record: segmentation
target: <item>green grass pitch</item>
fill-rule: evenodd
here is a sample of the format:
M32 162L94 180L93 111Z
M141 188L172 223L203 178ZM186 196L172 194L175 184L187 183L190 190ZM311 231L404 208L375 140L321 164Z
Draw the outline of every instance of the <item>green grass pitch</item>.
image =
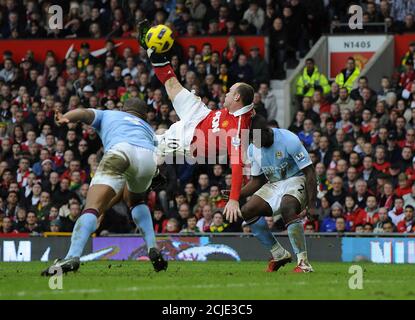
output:
M383 265L367 263L358 264L363 268L363 290L351 290L348 285L350 276L349 272L350 263L312 263L316 272L309 274L296 274L292 272L294 264L289 264L275 273L264 273L266 262L170 262L168 272L153 273L150 262L134 261L100 261L84 263L77 273L68 274L63 277L63 290L51 290L48 284L50 279L40 276L40 272L48 265L40 262L14 263L0 263L0 300L11 299L161 299L415 299L415 267L411 265Z

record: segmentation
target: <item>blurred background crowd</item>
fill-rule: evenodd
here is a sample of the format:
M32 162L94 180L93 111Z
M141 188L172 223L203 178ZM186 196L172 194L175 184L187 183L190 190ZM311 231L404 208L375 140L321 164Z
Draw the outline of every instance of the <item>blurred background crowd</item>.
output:
M0 39L106 38L105 50L100 56L93 56L87 39L63 61L57 59L52 47L43 60L35 59L30 51L18 62L13 53L1 46L0 83L0 233L14 233L71 232L83 206L88 188L103 152L100 139L92 128L78 123L59 128L53 122L54 112L84 107L112 110L119 108L126 99L137 96L146 101L149 107L148 120L156 131L166 129L178 119L164 90L156 78L144 50L137 55L128 47L121 52L116 50L113 38L136 36L136 21L147 17L154 24L166 23L173 29L176 37L204 36L206 40L201 49L194 46L183 49L175 42L171 57L172 64L181 83L190 90L194 90L212 110L222 107L225 94L233 82L242 81L252 84L256 91L254 101L256 112L268 118L270 127L277 127L276 114L278 107L268 81L286 78L286 68L294 68L324 32L346 32L339 24L348 20L347 7L354 2L364 7L364 22L386 22L388 32L414 32L415 0L375 1L293 0L287 1L203 0L53 1L22 1L0 0ZM414 232L415 182L415 43L409 48L394 76L382 78L381 91L375 91L351 58L345 61L345 67L331 83L310 58L297 84L298 111L288 129L298 135L312 156L319 182L318 211L316 216L304 220L306 232ZM231 173L226 165L191 165L187 163L160 167L168 182L147 194L156 232L249 232L249 227L239 222L231 225L224 221L221 212L226 202L220 190L230 189ZM106 213L98 234L135 232L127 208L121 203ZM237 35L268 35L269 62L265 60L255 45L244 51L235 39ZM64 9L64 29L50 30L47 22L49 18L48 6L59 3ZM210 36L229 36L226 48L221 53L212 49ZM284 231L284 222L266 218L273 231ZM385 32L384 27L366 25L362 32Z

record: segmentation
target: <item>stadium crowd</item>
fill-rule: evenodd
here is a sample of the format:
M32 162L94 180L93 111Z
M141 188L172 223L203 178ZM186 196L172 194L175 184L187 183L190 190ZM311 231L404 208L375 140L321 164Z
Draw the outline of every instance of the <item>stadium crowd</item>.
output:
M351 4L360 4L364 9L363 19L364 27L362 32L380 33L387 32L394 33L415 32L415 0L306 0L231 0L227 1L215 0L99 0L70 1L64 0L45 1L30 0L0 0L0 38L13 39L32 38L99 38L130 37L136 35L136 21L146 18L156 24L165 24L172 28L176 37L205 36L266 35L270 37L269 46L272 79L282 79L286 78L286 68L294 68L298 63L298 57L304 57L310 48L320 37L322 33L335 32L351 32L339 23L348 23L349 17L347 10ZM48 10L51 4L60 5L64 12L62 29L51 29L49 22L52 15ZM233 61L240 53L239 47L231 44L225 58ZM365 25L365 23L384 23L387 27L380 25Z
M162 1L61 1L65 14L65 29L49 31L46 23L48 2L0 0L0 33L3 38L44 38L107 37L105 54L93 57L87 40L63 61L56 59L52 47L43 61L36 61L31 51L19 62L12 53L4 48L0 68L0 203L1 233L31 232L71 232L84 204L88 187L102 155L102 144L96 132L88 126L76 124L58 128L54 122L54 112L86 107L112 110L119 108L126 99L137 96L146 101L149 107L148 120L155 130L166 129L178 119L163 89L151 70L151 65L143 49L135 56L129 47L118 53L111 38L135 36L135 18L148 17L155 23L168 23L179 36L210 35L229 35L228 46L221 52L213 51L208 39L199 52L194 45L185 50L174 44L171 60L179 80L185 87L196 92L211 109L221 108L225 93L234 82L241 81L251 83L256 89L254 100L256 112L265 115L271 126L276 127L277 100L269 88L269 79L284 77L283 61L295 66L298 54L302 57L333 21L346 19L346 8L350 1L265 1L251 2L236 0L225 3L218 0ZM306 232L414 232L415 182L415 96L414 43L410 46L395 77L382 79L381 90L376 93L351 58L332 84L320 73L312 60L307 60L305 69L297 85L299 109L289 129L297 134L310 153L316 168L319 184L318 215L304 220ZM148 194L156 232L204 232L249 231L249 227L225 222L221 212L226 202L220 191L230 189L231 173L225 165L192 165L186 164L164 164L160 169L168 181ZM365 9L375 21L393 17L395 30L413 31L408 16L415 14L413 0L391 2L383 1L364 1ZM108 211L97 232L135 232L126 208L122 203ZM260 56L258 48L253 46L245 53L232 35L267 33L271 39L271 66ZM283 231L283 222L266 218L273 231ZM358 81L358 88L352 89L353 80Z

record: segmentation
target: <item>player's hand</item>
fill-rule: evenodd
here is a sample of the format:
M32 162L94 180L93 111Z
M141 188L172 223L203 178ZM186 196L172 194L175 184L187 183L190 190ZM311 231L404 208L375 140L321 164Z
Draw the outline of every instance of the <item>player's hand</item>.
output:
M145 41L145 37L147 33L151 26L149 21L146 19L142 20L137 22L137 27L138 35L137 40L138 40L140 45L146 50L148 49L148 48Z
M222 198L225 200L229 200L230 194L230 190L221 190Z
M67 124L71 121L68 118L64 117L62 113L60 112L55 112L55 123L59 126L66 124Z
M224 213L226 220L227 220L231 223L237 221L238 217L241 216L241 210L240 212L239 202L235 200L229 200L224 209L223 215Z
M166 54L167 53L156 53L154 49L148 47L145 41L145 38L149 29L151 28L150 22L146 19L145 19L143 20L142 20L137 23L138 37L137 39L140 45L145 49L150 60L154 68L155 67L162 67L167 65L171 63L170 62Z

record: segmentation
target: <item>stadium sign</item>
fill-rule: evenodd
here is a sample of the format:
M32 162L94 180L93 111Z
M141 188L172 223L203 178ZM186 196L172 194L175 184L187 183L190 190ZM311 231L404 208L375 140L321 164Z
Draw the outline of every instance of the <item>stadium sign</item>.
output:
M329 72L330 79L334 79L339 72L344 68L348 57L353 57L356 61L356 65L361 71L369 61L372 56L379 50L387 39L387 37L383 35L370 36L366 35L364 37L360 36L344 35L342 36L330 36L328 39Z
M346 262L359 261L370 261L376 263L406 263L415 264L415 239L407 238L357 238L343 238L342 245L342 260Z
M0 238L0 261L7 262L52 261L57 258L60 258L65 256L70 244L70 237L28 237L26 234L26 237L20 237L16 238L8 237ZM92 252L92 241L89 240L85 249L85 253L88 254Z

